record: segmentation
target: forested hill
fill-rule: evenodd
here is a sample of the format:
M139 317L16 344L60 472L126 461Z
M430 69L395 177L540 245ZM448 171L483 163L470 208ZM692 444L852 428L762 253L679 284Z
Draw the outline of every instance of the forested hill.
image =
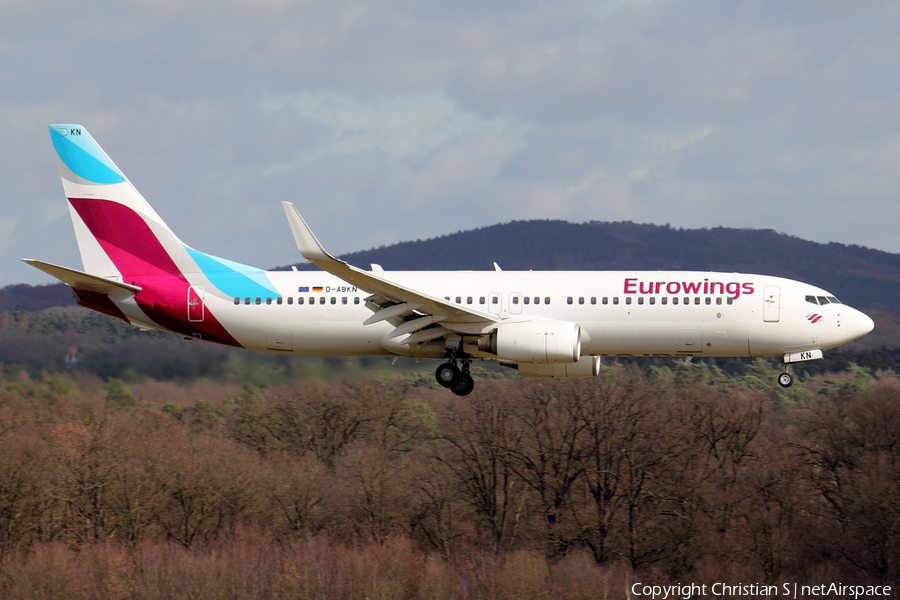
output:
M829 290L847 303L859 307L900 307L900 255L865 248L834 243L821 244L767 230L718 228L693 230L623 222L609 223L595 222L578 224L561 221L518 221L424 240L406 242L341 256L348 262L367 269L370 263L379 263L387 270L490 270L494 260L505 270L619 270L623 269L720 271L775 275L808 282ZM65 285L34 286L20 285L0 289L0 311L21 308L31 310L74 303ZM296 265L300 268L315 268L308 265Z
M0 311L26 310L35 311L57 306L67 306L76 304L71 290L68 285L61 283L48 285L34 286L26 284L11 285L0 289Z
M429 239L396 244L341 256L350 263L365 268L376 262L388 270L490 270L494 260L505 270L622 270L629 269L723 271L781 276L811 283L830 291L849 304L861 307L877 306L900 307L900 255L866 248L835 243L821 244L767 230L719 228L691 230L626 222L595 222L578 224L561 221L518 221Z

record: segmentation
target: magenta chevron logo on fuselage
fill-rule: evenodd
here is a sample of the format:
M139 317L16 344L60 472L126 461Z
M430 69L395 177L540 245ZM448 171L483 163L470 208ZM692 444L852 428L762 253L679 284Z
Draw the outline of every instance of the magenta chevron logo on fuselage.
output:
M191 337L201 337L206 340L233 346L241 346L230 333L208 311L202 323L189 322L187 300L190 285L144 219L130 208L111 200L88 198L69 198L70 202L102 248L128 283L144 287L134 298L136 303L151 320L169 330Z
M812 323L816 323L820 321L823 317L823 316L816 313L808 313L806 316L807 320L811 322Z

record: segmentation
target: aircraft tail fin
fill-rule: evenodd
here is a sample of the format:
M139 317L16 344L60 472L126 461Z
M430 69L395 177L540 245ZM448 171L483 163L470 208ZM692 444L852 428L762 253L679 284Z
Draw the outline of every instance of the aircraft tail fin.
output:
M78 125L57 124L49 126L51 139L57 155L58 163L85 272L104 278L126 281L134 274L150 275L157 271L179 276L184 249L183 244L100 147L84 127Z

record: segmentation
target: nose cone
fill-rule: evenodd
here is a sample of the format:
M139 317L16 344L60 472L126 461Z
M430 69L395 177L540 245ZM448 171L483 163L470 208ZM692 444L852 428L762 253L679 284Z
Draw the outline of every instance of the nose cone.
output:
M845 331L847 336L846 341L849 342L865 335L872 331L874 327L874 321L869 317L863 313L854 309L850 309L849 314L845 315L844 326L846 327Z

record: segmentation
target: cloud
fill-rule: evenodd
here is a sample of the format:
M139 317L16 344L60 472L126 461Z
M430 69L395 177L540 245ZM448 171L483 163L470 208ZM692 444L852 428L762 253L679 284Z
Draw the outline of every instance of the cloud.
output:
M350 154L376 149L395 156L407 156L413 154L428 154L468 131L497 126L482 122L477 115L461 111L447 98L439 94L375 98L365 102L329 93L301 93L293 96L275 96L264 101L263 110L267 112L279 112L287 108L292 109L298 118L312 120L328 130L328 142L319 144L307 161L330 154Z
M624 219L696 227L719 225L776 229L818 241L840 241L900 252L896 229L900 183L900 39L900 6L888 1L715 2L682 0L558 2L332 2L283 0L185 3L161 0L64 4L40 0L30 3L0 1L0 115L5 143L0 146L0 223L16 223L0 244L0 284L47 281L45 276L15 261L24 256L80 266L45 125L59 121L83 123L175 231L191 246L263 268L297 259L279 201L295 200L327 247L338 253L521 218Z

